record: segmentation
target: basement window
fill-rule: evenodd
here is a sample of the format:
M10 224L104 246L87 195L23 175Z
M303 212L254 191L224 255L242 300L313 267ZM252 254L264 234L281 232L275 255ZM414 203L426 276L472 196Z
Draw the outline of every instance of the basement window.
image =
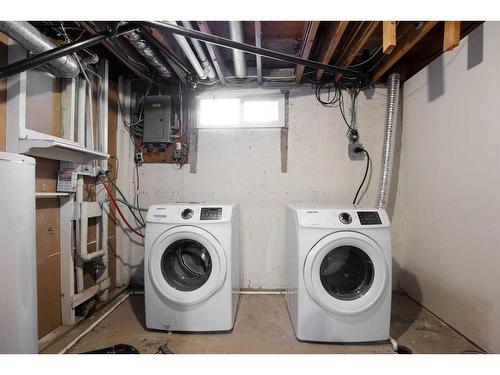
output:
M285 94L280 92L263 92L242 93L229 92L227 93L219 93L203 94L197 97L197 128L280 128L285 126Z

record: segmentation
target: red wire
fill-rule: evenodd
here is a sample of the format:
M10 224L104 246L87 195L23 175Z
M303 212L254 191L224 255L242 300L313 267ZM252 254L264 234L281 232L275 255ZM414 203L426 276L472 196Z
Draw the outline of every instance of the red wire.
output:
M117 203L116 199L115 198L112 194L109 188L103 179L100 175L99 178L105 189L106 189L107 193L120 216L129 229L137 235L143 238L145 237L144 234L137 230L133 228L124 216L120 208Z

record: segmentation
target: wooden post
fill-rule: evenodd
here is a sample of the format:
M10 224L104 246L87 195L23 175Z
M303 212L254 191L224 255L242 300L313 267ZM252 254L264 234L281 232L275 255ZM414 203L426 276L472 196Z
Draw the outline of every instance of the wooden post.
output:
M384 21L383 24L383 53L386 54L390 54L395 47L396 45L396 22L394 21Z
M443 52L449 51L459 45L460 39L460 21L445 21L444 31L443 46Z

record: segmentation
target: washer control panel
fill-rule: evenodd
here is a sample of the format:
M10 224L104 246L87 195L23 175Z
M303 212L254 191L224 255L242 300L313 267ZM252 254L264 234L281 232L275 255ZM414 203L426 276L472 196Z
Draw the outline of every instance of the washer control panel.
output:
M181 214L181 217L186 220L191 219L193 217L194 213L195 212L191 209L184 209Z
M222 208L220 207L202 207L201 209L200 216L200 220L221 220L222 218Z
M153 205L149 208L146 220L149 223L182 224L189 224L189 225L214 223L223 224L231 221L233 217L233 211L237 206L226 204L208 205L204 204L184 203Z
M339 214L339 220L344 224L350 224L352 221L352 217L349 213L345 212L343 212Z
M361 225L378 225L382 224L382 222L378 212L374 211L358 211L357 214Z

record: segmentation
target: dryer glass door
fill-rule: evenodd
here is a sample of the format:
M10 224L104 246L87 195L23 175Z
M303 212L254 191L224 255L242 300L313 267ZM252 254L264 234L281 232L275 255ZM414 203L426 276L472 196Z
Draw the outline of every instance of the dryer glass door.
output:
M325 309L338 314L349 315L361 313L373 306L390 287L390 278L389 267L383 251L377 243L370 238L360 233L344 231L328 235L316 243L306 256L303 273L305 286L309 295Z
M320 279L323 286L328 293L335 298L346 301L354 300L359 298L365 294L370 288L373 282L374 274L374 268L371 258L362 250L358 247L352 246L340 246L329 251L321 262L320 269Z

